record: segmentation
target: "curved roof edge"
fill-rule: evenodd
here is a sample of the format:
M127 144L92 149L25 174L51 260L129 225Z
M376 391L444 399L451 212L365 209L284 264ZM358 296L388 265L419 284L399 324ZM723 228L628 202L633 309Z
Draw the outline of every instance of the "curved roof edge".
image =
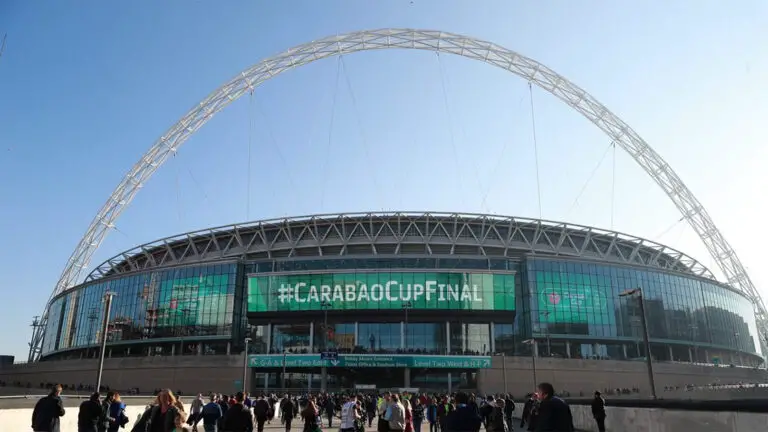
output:
M692 257L660 243L623 233L584 225L530 218L472 213L422 212L364 212L321 214L261 220L198 230L158 239L119 253L96 267L86 276L85 283L106 277L164 267L216 261L235 258L264 259L358 255L474 255L492 257L513 257L526 253L545 256L577 257L654 268L699 276L717 281L712 272Z

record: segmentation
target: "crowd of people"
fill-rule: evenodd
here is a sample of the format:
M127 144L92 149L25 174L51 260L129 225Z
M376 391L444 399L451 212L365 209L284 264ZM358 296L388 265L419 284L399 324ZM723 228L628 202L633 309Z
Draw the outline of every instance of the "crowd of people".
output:
M385 392L379 394L329 393L275 396L263 394L253 398L243 391L233 395L209 394L206 399L199 393L186 408L170 389L157 391L155 399L132 426L126 412L126 406L117 391L108 391L103 399L98 391L80 405L78 415L78 432L116 432L122 430L133 432L263 432L266 424L279 419L286 432L291 432L295 421L300 422L301 432L321 432L325 429L342 432L479 432L483 427L486 432L509 432L513 430L514 398L510 395L489 395L484 397L462 392L454 393L417 394ZM550 383L540 383L536 393L528 395L521 414L520 429L538 432L570 432L574 430L571 412L567 403L555 395L555 388ZM54 385L49 395L38 401L32 414L32 430L38 432L59 432L60 418L66 414L61 398L62 385ZM604 431L605 405L600 393L596 392L591 408L600 432Z

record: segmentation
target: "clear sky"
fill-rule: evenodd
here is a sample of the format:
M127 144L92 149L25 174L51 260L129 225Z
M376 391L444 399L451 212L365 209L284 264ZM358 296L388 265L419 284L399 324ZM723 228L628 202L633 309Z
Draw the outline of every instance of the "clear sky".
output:
M123 175L164 131L213 90L248 66L300 43L338 33L383 27L408 27L455 32L489 40L540 61L581 86L625 120L668 161L705 206L738 253L764 296L768 298L768 274L762 264L768 239L764 226L768 124L768 3L762 0L730 2L698 0L645 2L388 0L384 1L224 1L44 2L0 1L0 35L7 33L7 46L0 60L0 266L5 281L0 309L0 352L26 358L32 316L40 313L73 247ZM246 220L323 212L419 210L480 212L539 217L528 82L483 63L434 53L391 50L361 53L317 62L269 80L250 97L241 98L210 121L149 181L96 254L92 266L125 249L166 235ZM660 189L625 153L607 151L610 141L588 121L543 90L533 88L543 217L616 229L669 244L713 267L715 263Z

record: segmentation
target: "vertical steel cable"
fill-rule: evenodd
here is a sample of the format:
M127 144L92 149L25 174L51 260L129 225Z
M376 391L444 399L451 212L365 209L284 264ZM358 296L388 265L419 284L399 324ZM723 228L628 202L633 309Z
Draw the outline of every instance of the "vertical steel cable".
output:
M334 126L335 114L335 110L338 92L342 56L339 56L337 62L337 67L335 81L334 91L332 99L331 116L328 134L327 143L325 154L325 160L322 171L323 179L323 184L321 192L321 197L320 206L321 212L324 208L324 201L325 191L327 184L327 173L330 151L332 143L332 135Z
M252 140L253 118L253 90L251 90L249 98L248 121L249 126L248 129L248 141L247 164L247 189L246 212L246 220L250 222L250 211L251 189L251 167L252 159L251 155L252 151Z
M539 219L543 218L542 217L542 205L541 201L540 178L539 168L538 151L536 129L533 95L531 82L529 81L528 83L530 98L531 117L532 125L532 133L534 146L535 160L536 178L537 192L539 215Z

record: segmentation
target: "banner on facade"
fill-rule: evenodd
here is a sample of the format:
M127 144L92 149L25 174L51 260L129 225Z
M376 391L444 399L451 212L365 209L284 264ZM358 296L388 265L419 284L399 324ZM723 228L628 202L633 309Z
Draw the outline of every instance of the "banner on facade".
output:
M510 273L457 272L355 272L346 273L251 275L248 280L248 312L335 310L367 310L404 309L477 310L497 310L508 311L515 310L515 275Z
M323 360L319 354L286 354L264 355L249 355L248 362L250 368L280 368L284 367L299 368L331 367L376 368L406 367L411 368L467 369L482 369L491 367L491 356L449 356L427 355L388 355L374 354L370 355L356 354L340 354L336 360Z

